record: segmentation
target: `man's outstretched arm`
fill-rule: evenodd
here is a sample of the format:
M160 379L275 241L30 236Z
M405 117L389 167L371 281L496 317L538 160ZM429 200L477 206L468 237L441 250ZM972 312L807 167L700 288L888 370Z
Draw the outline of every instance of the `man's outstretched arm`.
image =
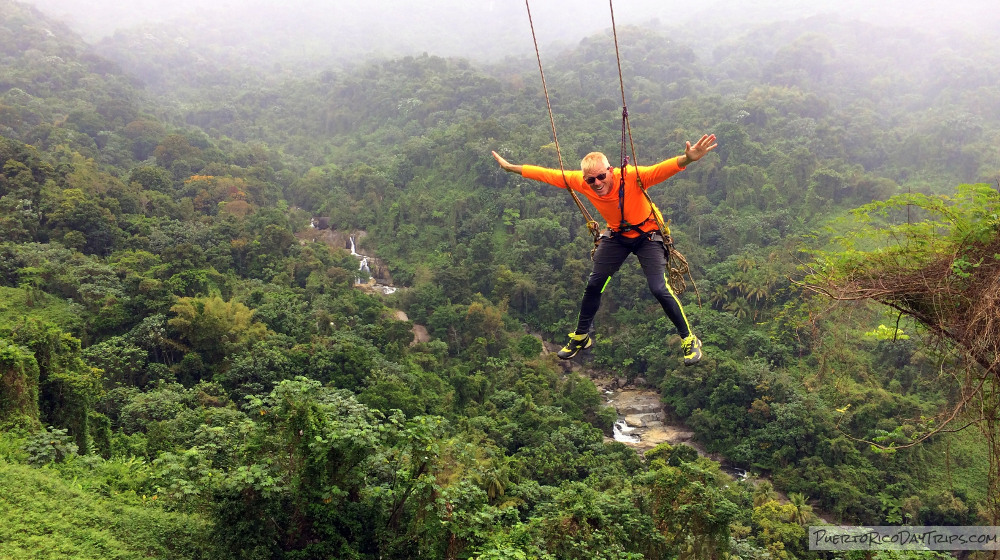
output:
M520 174L522 174L522 165L511 164L507 161L495 151L491 151L492 155L496 159L500 166L504 171Z
M693 146L690 141L686 142L685 153L683 157L678 159L677 163L679 167L684 168L689 164L700 159L709 152L713 150L717 147L716 138L715 134L706 134L701 137Z

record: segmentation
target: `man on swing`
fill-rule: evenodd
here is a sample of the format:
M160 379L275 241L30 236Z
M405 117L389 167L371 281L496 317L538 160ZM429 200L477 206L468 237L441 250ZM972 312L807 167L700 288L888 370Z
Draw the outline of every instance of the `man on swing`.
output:
M603 232L593 257L594 266L585 289L576 330L569 334L569 342L556 354L563 359L571 359L581 350L593 345L589 333L603 293L612 276L632 252L637 256L651 291L677 329L683 340L684 364L691 365L702 359L701 342L692 331L680 302L669 286L665 275L666 255L662 236L658 230L653 207L641 191L637 181L635 167L613 168L603 153L593 152L582 158L580 171L563 171L528 165L513 165L493 150L492 154L503 170L562 188L570 188L586 196L607 222L608 229ZM717 147L716 136L704 135L693 145L687 141L684 154L650 166L638 166L638 175L644 188L663 182Z

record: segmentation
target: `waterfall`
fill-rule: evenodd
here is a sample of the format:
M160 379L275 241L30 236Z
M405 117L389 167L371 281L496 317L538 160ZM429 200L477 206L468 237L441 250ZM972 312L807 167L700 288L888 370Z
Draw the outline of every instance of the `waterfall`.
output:
M727 463L721 463L719 469L728 474L736 480L740 480L742 481L750 479L750 474L746 469L739 468Z
M379 289L386 295L394 293L396 289L395 287L378 284L376 279L372 275L371 265L369 261L369 257L357 252L356 248L355 236L351 235L349 239L351 255L359 259L359 275L356 279L356 284L360 285L366 283L375 289ZM370 278L366 281L362 280L360 273L366 273Z
M368 262L368 257L362 257L360 261L359 269L359 273L367 273L370 278L371 272ZM356 279L356 284L362 284L363 282L362 278L359 275ZM353 238L352 240L352 250L353 248ZM361 256L360 254L356 256Z
M627 424L624 419L619 418L613 425L613 440L625 443L639 443L640 437L630 434L635 430Z

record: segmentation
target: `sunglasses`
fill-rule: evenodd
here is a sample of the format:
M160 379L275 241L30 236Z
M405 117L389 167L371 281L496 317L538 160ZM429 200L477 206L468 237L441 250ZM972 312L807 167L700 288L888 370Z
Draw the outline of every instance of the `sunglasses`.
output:
M596 181L603 181L607 177L607 173L601 173L595 176L585 178L585 182L590 185L594 185Z

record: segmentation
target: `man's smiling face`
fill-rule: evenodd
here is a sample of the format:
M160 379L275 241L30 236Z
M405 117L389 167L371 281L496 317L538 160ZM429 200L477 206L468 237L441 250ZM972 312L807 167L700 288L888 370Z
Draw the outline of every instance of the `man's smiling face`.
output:
M613 184L613 168L609 165L604 168L594 168L583 171L584 181L600 196L605 196L610 192Z

